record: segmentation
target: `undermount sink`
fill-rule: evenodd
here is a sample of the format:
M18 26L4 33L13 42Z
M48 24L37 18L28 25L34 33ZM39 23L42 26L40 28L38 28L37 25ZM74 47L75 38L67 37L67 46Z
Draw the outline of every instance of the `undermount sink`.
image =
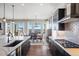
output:
M5 47L13 47L17 45L18 44L24 40L17 40L9 44L4 46Z

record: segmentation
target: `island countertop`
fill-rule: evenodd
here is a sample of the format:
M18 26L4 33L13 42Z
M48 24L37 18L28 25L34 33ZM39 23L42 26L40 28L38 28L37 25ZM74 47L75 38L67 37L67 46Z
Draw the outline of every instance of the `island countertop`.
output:
M25 36L27 37L24 37L23 41L16 45L17 46L11 47L4 47L4 45L0 45L0 56L6 56L12 52L13 51L20 46L27 40L31 37L29 36ZM15 40L14 39L14 41L15 41Z
M65 48L53 39L51 38L53 37L48 37L53 41L65 51L70 55L73 56L79 56L79 48Z

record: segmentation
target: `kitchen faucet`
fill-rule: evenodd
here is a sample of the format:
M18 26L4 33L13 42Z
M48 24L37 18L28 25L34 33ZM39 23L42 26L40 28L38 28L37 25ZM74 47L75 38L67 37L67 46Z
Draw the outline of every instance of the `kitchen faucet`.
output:
M10 36L13 37L12 33L10 31L8 34L8 41L7 41L9 44L9 38Z

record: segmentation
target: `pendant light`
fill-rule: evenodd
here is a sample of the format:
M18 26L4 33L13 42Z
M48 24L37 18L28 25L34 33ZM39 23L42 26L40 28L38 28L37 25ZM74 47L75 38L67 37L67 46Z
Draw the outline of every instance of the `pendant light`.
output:
M14 23L13 19L14 21L14 5L12 5L13 11L12 10L13 14L12 23Z
M5 13L5 2L4 4L4 14L3 21L6 22Z

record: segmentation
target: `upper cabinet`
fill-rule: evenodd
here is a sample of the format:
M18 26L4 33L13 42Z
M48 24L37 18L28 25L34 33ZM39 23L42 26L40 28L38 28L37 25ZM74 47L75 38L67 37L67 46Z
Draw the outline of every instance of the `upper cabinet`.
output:
M64 17L65 17L65 8L60 8L56 10L53 16L54 22L56 22L60 20Z
M69 3L71 4L67 4L66 7L65 13L65 17L59 21L58 22L66 23L67 22L74 21L78 20L79 16L79 3Z
M67 4L66 9L66 15L71 17L72 18L79 18L79 3L70 3L72 4Z
M64 16L65 18L65 8L60 8L62 9L58 9L58 20L61 20Z
M56 23L59 21L64 17L65 17L65 8L60 8L59 10L58 8L54 14L53 19L54 30L65 30L65 26L64 28L65 24L63 23Z

